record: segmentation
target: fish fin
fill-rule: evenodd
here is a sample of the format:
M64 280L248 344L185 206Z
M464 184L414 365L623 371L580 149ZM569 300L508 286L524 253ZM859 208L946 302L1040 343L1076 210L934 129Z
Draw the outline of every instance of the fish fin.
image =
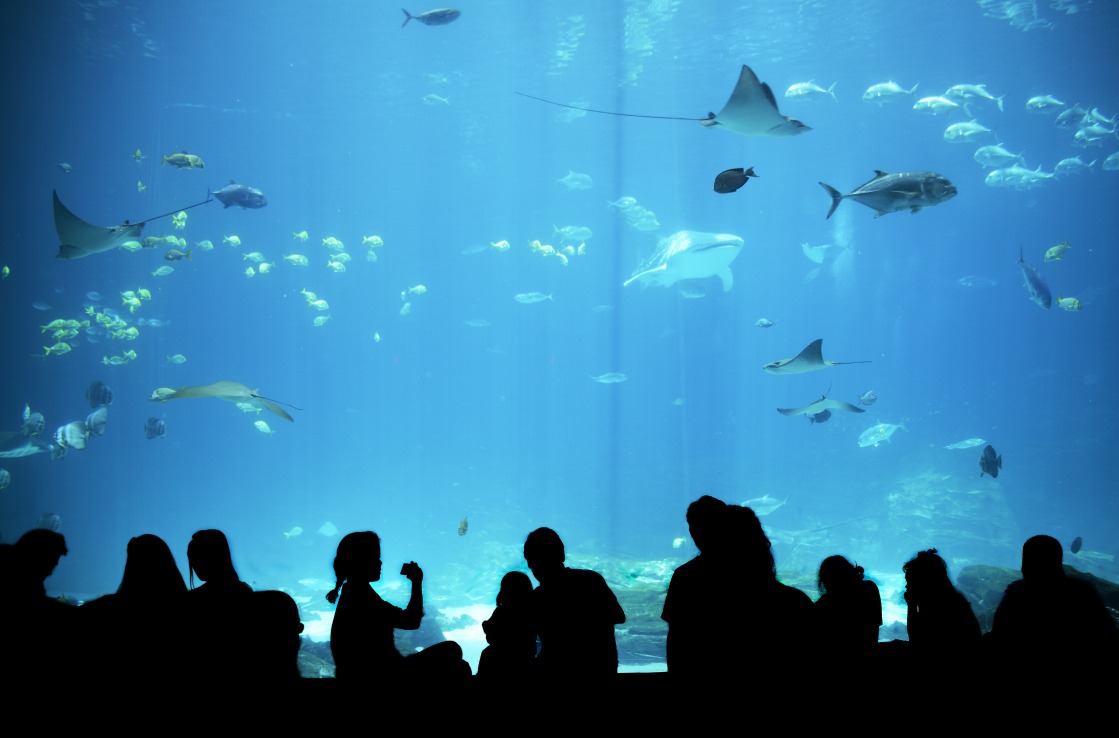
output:
M838 191L829 185L822 182L818 182L829 194L832 200L830 208L825 218L829 220L841 202L844 196Z

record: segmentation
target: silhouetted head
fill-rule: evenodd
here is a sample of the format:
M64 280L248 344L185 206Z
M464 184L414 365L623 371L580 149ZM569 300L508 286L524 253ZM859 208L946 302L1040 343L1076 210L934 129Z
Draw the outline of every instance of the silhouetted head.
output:
M1056 538L1046 535L1038 535L1030 538L1023 544L1021 570L1024 579L1034 579L1060 577L1064 576L1063 561L1063 548L1061 544Z
M531 532L526 539L523 551L528 566L538 581L542 582L552 573L562 569L565 561L565 551L563 542L555 531L546 527L541 527Z
M498 594L495 602L499 606L506 604L516 604L524 602L534 589L528 575L519 571L510 571L503 576Z
M936 549L929 549L919 552L915 557L904 564L903 569L906 581L905 595L908 603L918 602L923 599L936 598L948 591L955 590L948 573L946 563L938 554Z
M849 588L863 579L863 568L852 564L842 555L833 555L824 559L819 568L817 581L818 591L823 594L829 591L841 591Z
M763 529L759 519L751 508L739 505L727 505L725 512L725 531L727 551L732 565L736 566L747 578L776 579L776 569L770 542Z
M204 529L194 533L187 550L191 589L193 589L195 576L204 582L230 583L240 581L233 564L229 543L224 533L215 529Z
M171 596L183 593L187 590L186 585L169 546L162 538L151 534L145 534L132 538L128 543L126 560L121 583L116 593L127 596L148 597L160 597Z
M689 528L689 533L698 550L703 553L712 544L716 544L719 537L719 531L725 518L726 503L710 495L704 495L691 503L687 508L686 517Z
M360 531L347 534L339 542L333 564L336 580L334 589L329 592L326 597L333 604L337 599L339 588L348 580L368 582L379 581L381 572L381 543L378 535L371 531Z
M46 529L33 529L23 534L15 544L16 563L20 576L30 585L41 585L53 572L61 557L68 554L64 536L57 532Z

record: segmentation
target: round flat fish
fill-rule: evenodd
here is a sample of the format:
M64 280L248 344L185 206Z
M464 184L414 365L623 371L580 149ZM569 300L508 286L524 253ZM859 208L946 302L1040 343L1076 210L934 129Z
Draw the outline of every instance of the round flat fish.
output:
M714 192L722 194L728 194L736 191L746 184L749 178L758 176L754 173L753 167L749 169L739 168L732 168L724 171L717 175L714 182Z
M158 418L151 417L146 421L145 432L147 439L152 439L163 438L166 430L164 421Z
M111 405L113 398L113 392L109 387L99 380L96 380L88 386L86 393L86 398L92 408L96 408Z
M91 434L100 436L104 434L107 424L108 412L106 406L102 406L88 415L85 421L86 430Z

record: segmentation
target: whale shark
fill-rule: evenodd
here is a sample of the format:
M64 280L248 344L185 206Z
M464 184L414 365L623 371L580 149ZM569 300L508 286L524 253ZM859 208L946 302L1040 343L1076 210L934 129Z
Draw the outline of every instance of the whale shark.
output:
M670 286L681 280L700 279L716 276L720 278L724 291L729 291L733 285L733 275L729 267L744 246L744 240L734 235L682 230L660 241L655 252L622 286L625 287L636 281L645 286Z

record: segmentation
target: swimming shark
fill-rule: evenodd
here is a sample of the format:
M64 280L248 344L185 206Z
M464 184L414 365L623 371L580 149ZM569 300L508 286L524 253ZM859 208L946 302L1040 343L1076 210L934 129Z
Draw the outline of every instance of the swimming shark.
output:
M733 276L729 267L744 246L744 240L734 235L681 230L659 242L656 252L623 284L624 288L637 280L646 286L670 286L680 280L697 279L718 276L722 282L724 292L733 287Z
M55 444L42 440L37 437L25 434L19 431L0 432L0 458L18 458L33 455L44 452L49 452L54 459L60 456L61 449Z

